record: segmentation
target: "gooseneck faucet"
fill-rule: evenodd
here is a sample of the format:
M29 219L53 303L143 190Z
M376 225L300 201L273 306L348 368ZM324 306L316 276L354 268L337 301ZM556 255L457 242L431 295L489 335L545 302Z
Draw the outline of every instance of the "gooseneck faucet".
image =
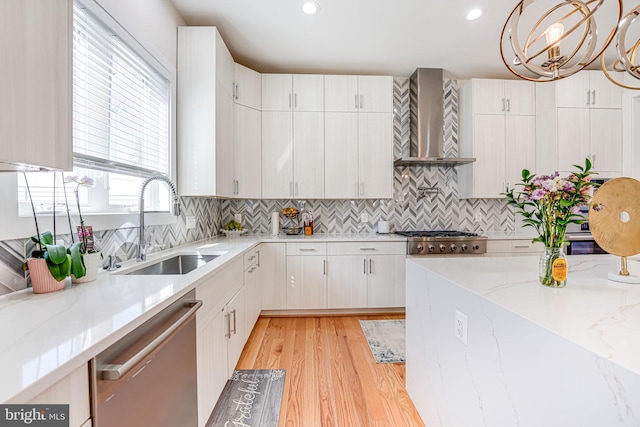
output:
M171 179L164 175L153 175L144 180L141 186L139 201L139 212L138 255L137 261L142 261L146 260L146 254L147 242L145 241L144 222L144 194L146 186L152 181L157 180L165 182L170 189L173 197L173 209L172 211L175 216L180 216L180 203L175 185L171 180Z

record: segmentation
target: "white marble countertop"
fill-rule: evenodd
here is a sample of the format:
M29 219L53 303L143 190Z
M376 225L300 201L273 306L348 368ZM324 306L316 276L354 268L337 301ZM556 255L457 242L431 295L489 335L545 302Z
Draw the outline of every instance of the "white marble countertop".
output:
M611 255L580 255L568 257L569 273L566 288L547 288L538 283L538 257L427 258L409 257L408 262L417 264L484 298L557 334L635 373L640 374L640 294L640 286L607 281L607 273L619 271L619 258ZM638 259L629 259L629 271L640 276L640 263Z
M46 294L33 294L30 288L0 297L0 402L22 403L42 391L109 346L193 288L199 280L260 242L341 241L406 241L403 237L395 235L361 234L316 234L312 236L294 236L246 235L239 237L222 237L148 255L147 264L180 252L219 253L225 254L186 275L144 276L129 276L118 273L138 264L134 261L123 262L121 270L112 274L101 271L97 281L75 285L68 284L63 291Z

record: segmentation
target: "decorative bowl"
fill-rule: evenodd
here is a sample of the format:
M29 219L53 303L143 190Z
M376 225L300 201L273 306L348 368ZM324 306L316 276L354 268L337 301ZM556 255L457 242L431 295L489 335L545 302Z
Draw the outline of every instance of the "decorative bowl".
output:
M227 230L221 229L220 231L226 236L239 236L243 234L247 233L247 229L239 230Z
M282 211L284 216L288 218L296 218L299 213L298 209L290 207L288 208L283 208Z
M300 226L294 226L290 227L282 227L282 231L283 231L288 235L296 235L301 233L302 229L302 227Z

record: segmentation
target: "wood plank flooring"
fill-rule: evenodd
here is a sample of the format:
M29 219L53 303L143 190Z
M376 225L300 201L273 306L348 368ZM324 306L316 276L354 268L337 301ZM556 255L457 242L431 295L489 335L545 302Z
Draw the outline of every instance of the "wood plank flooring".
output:
M356 316L292 318L260 317L244 349L236 369L286 369L286 377L279 423L279 427L402 427L419 427L424 425L405 389L405 364L376 364L358 321L373 319L404 319L404 314L387 315L364 315Z

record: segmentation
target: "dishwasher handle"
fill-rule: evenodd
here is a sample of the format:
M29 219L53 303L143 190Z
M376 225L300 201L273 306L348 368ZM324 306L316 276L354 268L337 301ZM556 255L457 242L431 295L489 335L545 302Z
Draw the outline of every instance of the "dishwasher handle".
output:
M99 375L103 380L118 380L140 362L150 354L158 347L175 331L188 321L203 304L201 300L185 301L185 307L191 307L188 311L150 343L128 360L121 364L117 364L105 365L105 368L100 370Z

